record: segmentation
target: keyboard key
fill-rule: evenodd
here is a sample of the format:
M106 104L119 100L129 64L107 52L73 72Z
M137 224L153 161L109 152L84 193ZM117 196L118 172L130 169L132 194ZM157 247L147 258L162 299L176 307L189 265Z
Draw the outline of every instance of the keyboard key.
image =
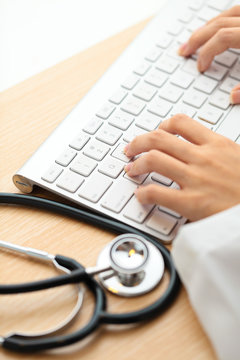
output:
M88 157L81 154L79 154L76 158L71 165L70 169L73 171L86 177L88 177L96 167L97 166L97 162L93 160Z
M240 54L240 49L235 48L237 49L233 48L229 48L229 52L230 51L238 55Z
M215 106L220 108L221 109L226 110L229 106L230 104L229 99L229 95L219 90L218 90L210 97L209 102L209 103Z
M123 140L127 142L127 143L132 141L136 136L141 135L146 133L146 131L139 127L134 124L134 126L133 124L125 134L124 132L123 139Z
M107 119L112 113L115 109L115 107L112 103L111 105L109 102L107 103L95 114L99 117L103 119Z
M186 89L191 85L194 80L194 78L193 76L182 71L178 71L171 77L170 81L171 83L180 87L184 89Z
M219 11L216 10L207 6L205 6L197 13L199 14L197 14L200 19L206 21L208 21L215 17L219 15Z
M183 12L179 14L181 15L178 15L178 19L182 22L186 24L190 22L193 18L194 17L194 13L188 9L187 9Z
M137 126L145 130L150 131L151 131L157 128L161 121L161 119L157 116L148 112L149 111L145 111L138 117L135 123L136 125Z
M133 116L122 111L117 111L111 116L108 123L122 130L126 130L134 120L134 118Z
M86 124L84 125L83 130L84 131L87 133L92 135L96 133L96 131L100 128L103 123L103 121L96 117L95 117Z
M240 62L239 62L237 63L236 63L232 70L230 72L230 76L235 79L239 81L240 81Z
M144 205L143 205L137 200L135 196L128 202L128 203L125 208L123 214L125 217L138 223L143 223L143 222L154 207L154 205L148 205L150 204Z
M222 111L208 104L207 104L203 106L203 108L198 111L198 118L202 120L206 121L212 124L216 124L219 120L222 117L223 113Z
M189 3L189 8L195 11L197 11L201 9L203 5L204 1L202 0L190 0Z
M221 90L226 92L229 93L230 93L235 86L239 84L239 81L236 80L229 77L225 78L220 87Z
M176 36L180 34L180 33L183 29L183 25L178 20L174 20L176 21L172 22L168 28L167 32L171 35Z
M112 180L111 180L105 176L98 173L94 173L88 181L83 184L78 195L94 203L97 203L103 195L111 185L112 184Z
M143 82L141 83L139 83L135 88L133 92L133 95L141 99L146 101L150 101L153 98L157 91L153 86L146 84L148 83Z
M161 70L169 74L175 73L174 72L177 68L179 64L176 60L168 56L164 56L159 59L156 64L157 69Z
M195 77L199 75L199 70L198 72L196 61L192 59L188 59L185 63L182 69L185 72L194 76Z
M117 178L122 171L125 165L124 163L110 156L108 156L99 164L98 171L112 178Z
M167 213L170 214L170 215L175 217L179 219L182 217L180 214L170 209L163 206L159 206L159 208L158 206L159 210Z
M160 233L165 235L169 235L177 223L177 220L171 216L161 211L157 208L156 208L150 216L146 223L146 226Z
M74 158L77 154L78 153L74 150L70 148L67 148L64 152L63 151L55 161L57 161L55 162L65 167L69 165L70 163Z
M218 63L213 62L210 66L204 73L206 76L210 76L209 77L219 81L223 79L223 78L226 74L227 73L227 69L221 65L217 64Z
M140 64L134 69L134 73L135 73L141 76L145 75L151 67L151 65L145 61L146 62L144 62Z
M63 173L63 174L58 180L56 185L61 188L72 193L75 193L80 186L84 181L84 179L79 175L75 173L70 171L67 171Z
M192 90L190 91L184 95L183 100L183 102L188 104L194 107L199 108L200 108L207 99L206 95L196 90Z
M112 103L117 104L119 105L127 95L128 93L127 91L122 88L119 88L109 99L109 101L114 102Z
M111 188L106 195L101 204L103 207L108 209L116 213L119 213L127 203L133 195L137 187L137 185L123 178L115 182Z
M52 183L56 180L63 171L63 168L56 164L53 164L44 174L41 178L42 179L47 182Z
M87 134L81 133L73 139L69 145L71 147L74 149L79 150L81 150L84 146L89 140L90 138Z
M180 113L185 114L190 117L193 118L196 113L196 109L190 106L183 103L180 103L173 107L173 108L170 112L170 116L173 116Z
M133 74L132 74L128 76L122 84L122 88L123 87L129 90L132 90L138 82L139 81L139 77L137 75Z
M126 145L125 143L120 143L112 153L111 155L116 158L126 163L127 163L132 159L128 157L127 157L124 152L124 149Z
M228 67L232 67L235 62L238 58L238 56L228 51L223 52L223 53L216 56L215 56L214 60L218 63L224 65Z
M110 125L106 124L99 130L96 136L96 139L101 141L109 145L114 145L122 135L122 132Z
M168 77L167 75L156 69L153 69L145 76L144 81L150 84L160 88L163 84L167 81Z
M196 80L193 86L196 89L204 92L208 94L211 94L216 87L217 87L218 83L216 80L209 78L203 75L200 75Z
M180 88L175 86L171 84L166 84L160 89L158 94L159 94L160 97L173 103L176 103L180 98L183 94L183 92Z
M155 47L151 49L146 56L145 59L151 62L155 62L160 56L162 53L162 52L159 48Z
M139 185L143 183L148 176L150 174L144 174L132 177L128 176L126 172L124 175L124 178L129 180Z
M189 31L193 32L195 31L204 25L205 23L204 21L196 17L187 24L186 27Z
M177 38L177 40L179 43L180 44L186 43L189 39L191 35L191 32L186 29L184 30L183 30Z
M167 102L167 101L160 98L155 98L151 104L150 103L147 110L152 113L161 117L165 117L168 114L172 107L171 103Z
M173 181L170 179L158 173L154 172L153 172L151 176L151 179L167 186L170 186L171 185Z
M166 49L171 43L173 39L173 37L166 33L164 34L162 34L157 41L156 45L164 49Z
M208 2L208 6L209 6L217 10L222 11L226 9L229 4L229 0L209 0Z
M96 160L99 161L103 159L110 149L107 145L102 143L102 142L95 140L91 140L87 145L84 150L83 154L90 157L91 158Z
M145 106L145 102L132 96L129 96L123 103L121 107L121 110L125 111L131 114L136 116L140 114L144 108Z
M176 41L171 44L171 45L168 49L166 53L168 56L172 57L178 61L178 63L182 63L185 62L185 58L179 55L178 53L179 47L179 45L180 47L179 42Z

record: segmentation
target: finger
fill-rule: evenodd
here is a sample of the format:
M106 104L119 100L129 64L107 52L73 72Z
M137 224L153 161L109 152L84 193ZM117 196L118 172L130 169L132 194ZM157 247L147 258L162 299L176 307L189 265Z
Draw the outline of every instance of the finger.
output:
M219 17L219 18L212 22L208 25L206 25L195 31L189 39L187 43L183 44L179 49L179 55L186 56L188 56L194 53L204 44L212 37L221 29L223 28L240 27L240 18L236 17Z
M232 90L230 94L230 103L233 104L240 104L240 84L239 84L235 86Z
M183 214L185 211L185 207L187 206L186 201L186 197L183 191L165 187L153 184L149 185L144 185L138 188L135 192L135 194L139 202L143 204L157 204L171 209L179 213Z
M157 150L152 150L138 158L134 161L126 165L124 169L130 177L132 177L152 172L156 172L161 174L177 182L181 186L184 184L187 177L187 169L188 169L186 164L168 155Z
M173 134L182 136L185 139L191 142L191 143L199 145L210 142L215 135L212 131L208 129L196 121L187 116L183 114L177 114L171 118L164 121L159 125L159 129L161 129Z
M222 17L236 17L240 16L240 6L238 5L236 5L229 9L222 12L222 13L215 17L211 19L206 23L209 24L213 22Z
M147 152L153 149L155 149L163 152L174 157L175 158L185 162L189 162L194 155L193 149L193 145L182 140L171 134L160 129L138 136L130 143L125 147L125 153L128 157L132 157L142 153Z
M198 68L200 72L205 71L210 65L215 56L223 52L229 48L240 48L240 28L222 28L209 40L202 47L199 53L198 60Z

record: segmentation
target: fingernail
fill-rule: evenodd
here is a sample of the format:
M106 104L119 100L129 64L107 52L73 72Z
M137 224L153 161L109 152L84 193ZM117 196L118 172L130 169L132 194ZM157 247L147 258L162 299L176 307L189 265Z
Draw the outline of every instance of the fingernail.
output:
M190 51L189 46L187 42L185 43L184 43L180 46L178 50L178 54L181 56L186 56L190 54L189 49Z
M239 104L240 102L240 90L235 90L231 92L230 95L230 103L233 104Z
M134 192L135 196L137 197L137 196L139 189L140 188L136 188Z
M133 165L133 162L128 163L124 168L124 171L127 173L130 171Z
M207 68L206 64L207 66L207 64L205 60L201 58L198 58L198 60L197 64L199 72L204 72Z
M123 151L125 155L127 155L129 147L129 144L127 144L124 149Z

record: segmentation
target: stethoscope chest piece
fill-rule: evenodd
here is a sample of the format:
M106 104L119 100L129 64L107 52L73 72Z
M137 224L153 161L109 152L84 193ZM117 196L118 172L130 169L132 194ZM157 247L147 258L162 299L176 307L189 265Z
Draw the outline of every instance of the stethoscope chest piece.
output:
M117 295L127 297L138 296L148 292L155 288L162 278L164 271L164 262L162 254L157 247L148 241L147 241L141 236L133 234L123 234L114 239L114 240L104 247L98 258L97 264L99 267L108 265L111 269L98 275L101 283L107 290Z

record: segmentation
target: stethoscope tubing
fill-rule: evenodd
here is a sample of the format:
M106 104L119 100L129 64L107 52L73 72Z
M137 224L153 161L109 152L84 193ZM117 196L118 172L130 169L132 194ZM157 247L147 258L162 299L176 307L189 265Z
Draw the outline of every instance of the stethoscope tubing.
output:
M0 193L0 203L19 205L23 205L51 211L74 218L111 231L118 234L131 233L142 236L147 240L154 244L162 254L164 259L165 265L170 274L170 280L167 288L164 294L155 302L143 309L137 311L118 314L106 312L107 303L106 296L102 288L98 282L85 272L85 268L75 260L61 255L56 255L55 259L59 264L64 266L71 270L71 274L62 275L47 279L26 284L0 285L0 293L15 293L14 288L21 292L41 290L73 283L84 282L93 293L95 298L95 308L89 323L79 330L70 334L38 339L28 339L13 335L6 337L2 343L2 347L19 352L32 352L44 350L70 345L84 338L95 330L101 324L129 324L149 320L163 312L173 301L178 293L180 286L180 281L172 260L170 252L160 243L155 239L145 234L130 226L95 213L80 209L61 203L46 199L28 195L16 194Z

